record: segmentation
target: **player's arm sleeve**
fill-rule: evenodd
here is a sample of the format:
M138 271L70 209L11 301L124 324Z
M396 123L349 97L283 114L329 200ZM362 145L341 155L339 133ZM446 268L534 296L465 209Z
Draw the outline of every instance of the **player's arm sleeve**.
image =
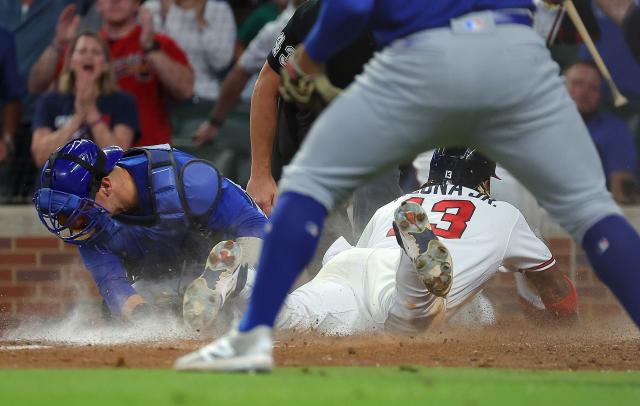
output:
M224 232L225 238L254 237L262 238L265 230L265 227L269 222L267 218L250 196L239 186L223 177L221 196L215 212L211 215L207 224L208 228L212 230Z
M512 229L503 258L501 270L505 270L513 272L524 271L543 271L555 265L556 261L546 245L535 234L530 228L523 216L518 211L518 217Z
M330 57L350 44L362 33L368 24L373 10L374 0L324 0L321 5L320 13L318 19L304 42L306 51L311 58L318 62L326 62Z
M135 290L131 285L127 277L126 271L120 259L112 253L99 251L95 249L86 247L81 247L79 251L86 267L92 275L99 291L112 313L116 315L120 315L122 306L130 296L136 294Z
M296 22L297 21L302 18L300 13L302 13L302 6L296 10L296 11L283 29L276 38L270 51L267 56L267 63L278 75L281 68L285 67L289 58L294 52L297 45L302 42L302 38L298 38L294 27Z

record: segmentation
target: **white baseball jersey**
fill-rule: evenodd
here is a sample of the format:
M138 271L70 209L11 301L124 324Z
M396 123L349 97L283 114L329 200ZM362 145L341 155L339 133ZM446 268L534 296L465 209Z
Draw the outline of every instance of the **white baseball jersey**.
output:
M428 214L432 228L449 250L453 260L453 284L446 300L446 308L451 309L471 300L491 276L500 271L542 271L554 265L555 261L545 244L537 238L517 209L507 203L494 200L471 189L459 186L448 185L427 187L415 193L406 195L380 208L367 225L356 247L352 248L345 240L337 240L326 253L323 267L315 278L288 296L276 327L284 329L314 330L328 334L348 335L384 329L388 318L399 298L399 280L411 284L411 278L398 278L409 262L400 260L403 254L395 239L392 223L395 210L401 202L410 199L422 205ZM416 278L415 293L426 290ZM424 310L428 311L431 303L426 300Z
M547 269L555 264L555 260L546 245L533 233L521 213L508 203L495 200L468 188L451 185L426 186L418 192L406 195L380 208L366 227L357 245L359 247L388 248L398 246L391 226L395 209L402 201L411 200L422 205L428 215L433 231L450 251L453 263L453 281L451 290L447 297L447 307L451 308L460 304L480 289L485 282L496 272L518 271L522 270L539 271Z

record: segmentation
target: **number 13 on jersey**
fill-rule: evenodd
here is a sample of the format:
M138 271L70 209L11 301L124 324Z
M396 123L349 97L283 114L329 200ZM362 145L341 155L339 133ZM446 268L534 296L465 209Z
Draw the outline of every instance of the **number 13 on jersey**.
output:
M471 201L465 200L441 200L433 205L430 210L432 212L444 213L440 221L436 224L432 224L432 229L435 235L442 238L449 239L460 239L467 227L467 224L473 215L476 207ZM424 198L414 197L408 200L420 204L424 203ZM395 232L391 228L386 236L393 236Z

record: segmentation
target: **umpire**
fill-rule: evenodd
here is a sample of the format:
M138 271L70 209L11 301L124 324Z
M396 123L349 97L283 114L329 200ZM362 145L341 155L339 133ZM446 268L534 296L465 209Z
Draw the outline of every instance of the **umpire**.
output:
M317 116L314 112L279 98L278 89L281 83L280 69L284 67L298 44L302 43L318 17L320 6L320 0L309 0L299 7L278 37L259 75L252 97L250 130L252 159L251 174L247 187L247 191L267 214L270 214L276 194L276 184L271 167L274 149L284 164L288 163L295 154ZM353 201L353 237L357 239L368 221L378 208L402 194L399 184L399 170L397 169L383 174L354 192ZM371 33L367 32L327 62L327 76L333 85L341 89L346 88L363 69L364 64L370 59L374 51L374 43ZM319 252L323 252L322 246L333 241L337 236L350 234L350 230L345 230L344 224L349 224L346 212L346 203L335 208L327 224Z

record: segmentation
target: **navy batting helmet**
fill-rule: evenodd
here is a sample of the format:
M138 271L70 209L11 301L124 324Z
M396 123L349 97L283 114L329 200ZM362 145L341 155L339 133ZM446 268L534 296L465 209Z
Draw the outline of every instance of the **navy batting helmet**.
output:
M439 148L435 150L431 161L429 177L427 184L430 185L448 183L459 185L475 189L484 182L489 180L492 176L498 178L495 174L496 167L496 163L479 153L477 150L463 147L452 147L448 148Z
M47 229L58 236L66 242L80 245L86 243L92 238L97 236L111 221L108 211L94 201L102 179L112 171L116 163L124 154L123 150L118 147L112 147L101 149L92 141L84 139L70 141L52 154L41 170L40 187L35 194L33 200L40 219Z

